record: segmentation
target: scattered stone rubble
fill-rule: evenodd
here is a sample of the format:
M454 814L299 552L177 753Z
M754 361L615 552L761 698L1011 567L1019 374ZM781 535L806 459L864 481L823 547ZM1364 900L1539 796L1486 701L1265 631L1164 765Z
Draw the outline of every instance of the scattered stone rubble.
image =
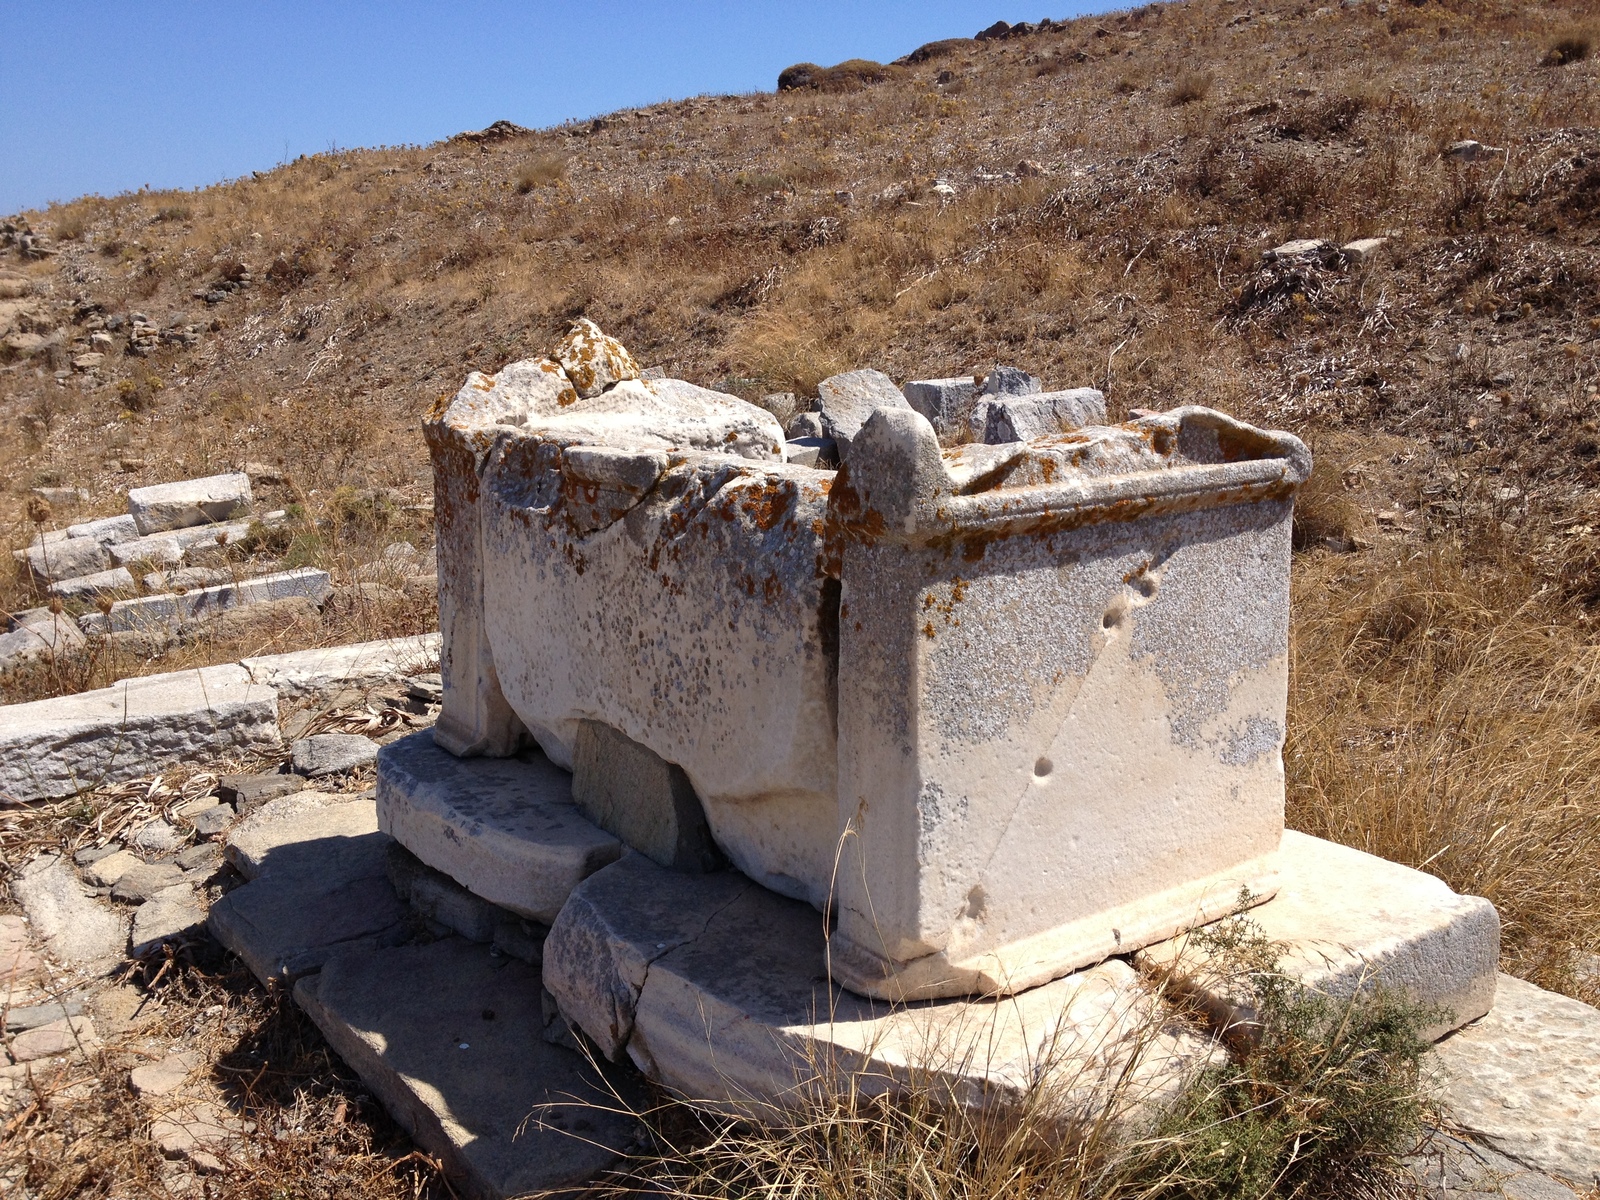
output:
M1252 892L1251 919L1286 946L1285 970L1330 995L1394 985L1443 1010L1437 1068L1459 1132L1425 1178L1431 1195L1507 1166L1544 1197L1600 1179L1600 1011L1496 975L1500 927L1492 906L1422 873L1281 827L1288 513L1310 461L1299 443L1194 407L1110 427L1063 428L1080 409L1049 409L1057 427L1023 441L940 446L925 405L964 443L974 406L1049 396L1034 380L928 380L891 393L877 374L834 383L820 400L842 467L803 466L770 417L733 397L629 374L624 351L584 328L584 358L618 377L585 397L556 358L477 376L429 421L440 523L441 675L411 674L403 694L439 723L377 748L376 792L337 791L328 781L372 761L368 739L306 739L289 754L298 773L228 778L182 812L196 845L144 830L75 864L47 856L25 868L30 927L56 955L143 951L206 926L263 980L281 983L462 1193L496 1197L575 1186L617 1160L641 1132L625 1111L648 1079L692 1099L776 1119L819 1059L878 1093L932 1072L971 1104L1003 1103L1050 1063L1075 1118L1094 1118L1119 1080L1135 1121L1226 1049L1164 1008L1157 979L1199 997L1220 1028L1251 1017L1186 937ZM182 1096L155 1136L197 1169L226 1170L220 1147L245 1132L221 1102L197 1091L192 1061L173 1057L136 1072L141 1104ZM281 697L367 679L360 647L230 667ZM36 971L41 951L0 917L0 971ZM64 1008L36 1041L65 1054L94 1030ZM192 876L219 866L243 881L209 905Z

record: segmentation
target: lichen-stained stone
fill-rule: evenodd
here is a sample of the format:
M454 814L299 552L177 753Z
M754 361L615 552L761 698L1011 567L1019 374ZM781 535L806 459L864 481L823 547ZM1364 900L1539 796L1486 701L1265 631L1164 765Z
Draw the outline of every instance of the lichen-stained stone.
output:
M596 397L617 382L640 379L640 371L632 357L620 341L605 334L591 319L579 318L554 350L553 356L561 365L581 399Z
M424 863L450 876L476 895L519 914L548 924L554 919L574 887L585 877L616 859L623 850L615 838L586 820L572 803L570 776L535 751L516 759L459 759L436 746L427 730L400 739L379 749L376 792L378 825Z
M21 801L68 796L82 789L151 774L173 763L277 750L279 743L276 693L252 682L242 666L222 665L125 680L94 691L0 708L0 792Z
M1293 830L1285 831L1281 848L1280 886L1276 896L1247 913L1248 926L1282 948L1280 967L1284 973L1325 994L1341 998L1380 987L1404 991L1414 1002L1441 1010L1440 1019L1422 1032L1431 1041L1485 1014L1494 1003L1501 926L1493 905L1483 898L1456 894L1438 877ZM1199 993L1218 1023L1247 1025L1255 1016L1193 938L1183 936L1148 946L1135 957L1138 966L1149 973L1177 978L1187 990Z
M459 393L436 410L424 424L434 469L439 556L439 604L443 644L441 666L447 693L435 732L441 745L458 755L512 753L525 734L500 690L494 659L482 627L483 593L479 484L489 451L497 439L516 432L561 446L613 447L642 452L688 449L717 450L747 458L782 460L783 433L772 415L739 399L676 380L626 380L599 394L583 400L559 363L548 359L512 363L492 377L473 372ZM626 489L591 485L575 489L582 498L594 493L591 509Z
M223 521L249 508L252 498L249 476L240 472L131 489L128 494L129 511L142 535Z
M842 828L833 971L851 989L892 998L1018 991L1114 953L1127 952L1229 911L1243 887L1264 900L1275 892L1282 825L1291 496L1309 472L1309 455L1297 438L1258 430L1193 407L1132 423L1029 443L958 493L929 423L915 411L879 410L867 423L830 496L845 532L840 623L838 795Z
M503 438L485 468L482 487L485 628L503 696L553 760L570 767L579 721L593 715L684 771L703 804L715 841L737 866L768 887L821 904L825 900L836 841L833 713L835 596L825 538L829 474L796 466L710 454L674 453L671 466L644 496L600 489L566 468L560 448L535 437ZM596 503L612 504L612 520L597 527Z
M1480 1020L1452 1034L1437 1046L1435 1070L1441 1098L1451 1125L1525 1166L1563 1177L1584 1189L1600 1184L1600 1010L1504 974L1499 979L1493 1008Z
M841 460L848 460L853 439L876 408L885 407L905 409L910 407L906 398L887 374L874 369L862 369L839 374L824 380L818 385L819 407L824 435L835 440Z
M975 430L976 440L989 444L1000 444L1054 436L1092 425L1104 424L1106 414L1104 394L1092 387L1070 390L995 397L984 405L984 426L980 434Z

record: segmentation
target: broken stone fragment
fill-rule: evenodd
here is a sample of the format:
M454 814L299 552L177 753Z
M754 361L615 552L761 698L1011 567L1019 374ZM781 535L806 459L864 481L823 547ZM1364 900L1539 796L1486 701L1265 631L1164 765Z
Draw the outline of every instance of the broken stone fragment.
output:
M842 461L848 461L852 440L872 413L879 408L909 408L906 398L885 373L870 368L834 375L818 384L819 406L823 436L834 438Z
M980 391L983 396L1015 396L1036 393L1042 391L1042 383L1038 378L1019 368L999 364L987 373Z
M1388 239L1384 237L1372 237L1360 239L1347 243L1341 247L1341 252L1348 261L1354 263L1360 263L1369 258L1385 245Z
M140 863L123 872L112 889L112 898L127 903L142 904L157 892L178 883L182 877L182 870L173 863Z
M939 379L911 381L904 385L903 392L910 406L928 419L942 439L966 428L977 396L977 387L972 375Z
M302 790L308 785L305 778L295 774L272 773L253 775L226 775L219 780L218 793L223 801L232 804L240 815L248 814L268 801Z
M39 544L37 540L27 548L26 557L28 568L37 579L50 582L92 575L112 567L111 557L103 543L92 537L71 537Z
M580 317L553 352L580 399L596 397L619 381L640 379L640 371L632 357L620 341L603 333L593 321Z
M1003 396L990 399L983 406L985 425L979 438L985 444L997 445L1043 437L1051 437L1092 425L1103 424L1106 417L1105 399L1101 392L1090 387L1063 391Z
M67 533L73 537L90 537L106 545L133 540L139 536L139 531L136 523L131 515L123 514L68 526Z
M87 599L104 592L135 590L135 581L126 567L119 566L91 574L57 581L50 584L48 590L51 595L64 599Z
M370 739L358 734L327 733L315 735L295 742L291 748L292 769L298 774L312 778L347 772L374 762L377 755L377 747Z
M11 1039L9 1048L12 1059L19 1064L63 1055L82 1056L100 1045L92 1020L86 1015L56 1020L18 1034Z
M99 887L114 888L123 876L142 864L142 860L127 850L117 850L112 853L87 864L81 869L84 879L92 885Z
M142 1098L151 1099L168 1095L178 1090L200 1063L200 1056L195 1051L177 1051L156 1062L141 1065L131 1071L129 1082L133 1091Z
M167 943L185 940L198 934L206 923L206 911L188 882L179 882L154 893L136 912L130 936L129 953L132 958L143 957Z

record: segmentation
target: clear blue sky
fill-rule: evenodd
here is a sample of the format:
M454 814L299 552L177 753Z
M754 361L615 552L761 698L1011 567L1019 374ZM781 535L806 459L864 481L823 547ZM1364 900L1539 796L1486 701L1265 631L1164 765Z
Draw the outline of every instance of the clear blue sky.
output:
M505 118L531 127L691 94L771 90L782 67L798 61L835 62L854 56L888 61L931 39L971 35L997 19L1039 21L1112 8L1106 0L703 0L573 0L567 3L472 0L456 3L235 0L104 0L5 0L0 41L0 214L91 193L112 194L141 187L196 187L328 148L428 142Z

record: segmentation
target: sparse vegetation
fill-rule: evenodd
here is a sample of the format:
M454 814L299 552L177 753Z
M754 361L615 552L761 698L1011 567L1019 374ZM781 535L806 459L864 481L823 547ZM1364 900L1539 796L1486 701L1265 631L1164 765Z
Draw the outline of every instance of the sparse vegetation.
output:
M1553 66L1564 66L1587 59L1592 49L1592 39L1588 31L1574 30L1565 33L1555 39L1551 44L1545 58L1547 64Z
M1091 1200L1221 1200L1238 1197L1401 1197L1413 1194L1399 1160L1422 1142L1428 1105L1419 1069L1427 1047L1417 1034L1429 1015L1387 993L1339 1002L1308 991L1276 971L1277 950L1244 919L1236 918L1203 936L1209 960L1260 1016L1248 1045L1204 1068L1164 1107L1142 1104L1134 1066L1156 1046L1154 1026L1125 1031L1126 1056L1105 1050L1114 1067L1072 1068L1061 1050L1047 1050L1014 1103L981 1109L963 1103L935 1071L914 1070L893 1096L836 1064L820 1062L796 1092L799 1110L781 1133L731 1118L716 1109L668 1102L644 1116L655 1145L601 1195L723 1200L759 1195L816 1197L820 1200ZM1090 1092L1100 1098L1099 1119L1073 1121Z
M515 185L518 193L525 195L539 188L555 184L565 177L568 162L564 155L552 153L541 153L533 156L525 163L517 175Z
M1185 71L1174 79L1167 95L1167 103L1172 106L1179 107L1203 100L1210 94L1214 80L1212 74L1196 71Z

